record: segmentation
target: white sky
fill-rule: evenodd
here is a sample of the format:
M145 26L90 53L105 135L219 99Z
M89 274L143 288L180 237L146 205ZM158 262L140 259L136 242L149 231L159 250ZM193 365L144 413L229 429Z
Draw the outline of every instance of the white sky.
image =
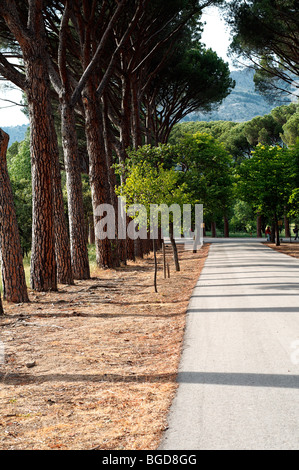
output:
M217 7L208 7L202 17L202 21L206 23L202 37L202 42L209 48L217 52L218 56L223 58L227 63L228 61L230 65L230 69L234 68L233 67L230 60L227 56L227 52L230 42L230 34L227 26L224 20L219 14Z
M6 127L20 125L24 124L28 124L28 119L21 111L22 108L18 106L14 106L10 103L2 100L10 100L19 103L22 99L22 92L19 90L7 90L1 86L1 81L0 84L0 127Z
M211 7L206 9L202 19L207 23L203 32L202 40L206 47L211 48L221 57L230 64L231 69L233 68L226 54L229 43L229 33L227 32L225 22L220 18L217 7ZM0 81L0 127L16 126L17 125L28 124L28 120L25 115L21 112L21 108L18 106L9 107L13 104L3 101L3 99L11 100L16 102L20 102L22 97L21 91L9 91L4 89Z

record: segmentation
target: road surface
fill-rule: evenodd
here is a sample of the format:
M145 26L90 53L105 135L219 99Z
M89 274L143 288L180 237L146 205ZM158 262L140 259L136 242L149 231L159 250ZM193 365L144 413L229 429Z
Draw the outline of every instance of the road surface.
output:
M218 240L212 244L208 258L189 304L184 344L178 376L179 388L169 413L169 427L161 443L160 450L250 450L299 449L299 260L279 253L253 240L241 241Z

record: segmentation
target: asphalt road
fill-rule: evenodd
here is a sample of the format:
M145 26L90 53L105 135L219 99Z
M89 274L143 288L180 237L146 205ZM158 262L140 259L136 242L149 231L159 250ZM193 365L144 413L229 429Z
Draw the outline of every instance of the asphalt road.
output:
M299 260L276 252L256 241L236 240L212 244L208 258L189 304L184 344L178 378L179 386L169 414L169 426L159 450L252 450L299 449Z

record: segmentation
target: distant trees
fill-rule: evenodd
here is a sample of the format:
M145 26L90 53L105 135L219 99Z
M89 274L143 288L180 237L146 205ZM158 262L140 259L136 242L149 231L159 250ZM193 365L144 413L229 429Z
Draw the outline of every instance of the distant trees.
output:
M228 121L214 121L206 122L202 121L192 122L183 122L176 125L170 135L169 142L173 144L187 133L197 133L195 132L209 133L215 138L223 142L226 148L233 157L237 166L243 159L250 158L252 151L258 143L270 145L280 144L293 145L299 137L298 118L299 106L295 103L290 104L277 107L272 110L270 114L255 117L249 121L239 123Z
M233 160L223 144L209 134L199 132L195 134L187 134L177 141L175 145L164 144L154 147L147 145L129 153L131 163L128 168L129 184L121 186L126 194L130 194L132 199L136 190L137 202L142 202L147 193L147 185L155 179L155 183L150 183L151 190L156 187L157 195L157 201L165 200L169 204L182 202L193 204L204 204L204 217L214 225L219 216L223 218L225 229L225 235L229 237L228 217L233 198ZM167 175L173 175L176 179L180 197L175 196L175 186L171 191L167 186L164 191L164 187L169 180ZM152 202L155 198L151 191ZM142 168L143 177L139 176ZM147 173L144 168L150 168Z
M279 148L283 147L290 160L295 162L293 169L298 172L298 150L296 144L299 138L298 117L298 104L292 102L291 105L274 108L269 115L255 117L250 121L238 123L226 121L196 122L186 122L177 124L171 133L169 141L172 145L177 144L191 134L194 136L197 132L210 135L219 142L222 142L226 149L233 158L233 166L238 175L240 164L250 165L250 161L253 157L253 152L262 145L266 148ZM228 218L232 229L252 233L256 225L258 236L262 236L265 220L274 219L273 212L265 211L262 206L251 200L252 192L248 186L241 197L238 188L242 180L247 181L247 177L244 173L244 178L237 179L233 178L234 188L229 204ZM285 185L293 184L293 189L286 198L281 198L282 208L278 217L284 218L286 236L290 236L289 227L289 217L297 217L296 212L298 193L295 188L298 187L298 178L294 184L293 176L288 182L290 176L287 162L285 171L281 163L281 177L285 179ZM205 203L205 219L212 228L212 234L216 236L214 217L224 233L225 229L224 222L220 220L219 209L214 212L214 216L207 212L207 206ZM263 178L264 184L269 184L275 186L275 182L267 182L266 169ZM269 158L269 179L271 176L271 158ZM275 157L275 151L269 155ZM257 221L253 222L254 217L257 217ZM258 163L255 170L258 171ZM267 160L262 160L266 164ZM261 164L261 173L263 166Z
M194 134L186 134L178 144L180 160L178 162L182 169L182 177L194 199L200 201L204 206L204 216L210 219L212 227L215 227L216 217L220 215L223 219L224 225L224 236L229 237L228 217L228 213L232 200L232 172L233 160L223 144L209 134L203 133L198 133Z
M279 230L278 222L284 215L295 186L296 169L294 155L291 151L282 148L278 146L271 146L258 144L253 152L252 158L242 162L237 171L236 190L239 197L243 200L251 203L259 213L266 215L274 222L276 237L276 245L280 245Z
M174 55L166 70L157 75L150 88L145 106L148 110L147 131L147 143L166 143L175 124L182 120L185 116L196 110L209 111L215 104L219 105L222 101L232 90L234 83L230 76L228 65L211 50L205 50L199 45L194 43L178 54Z
M283 125L283 131L282 138L285 144L289 146L295 145L298 141L299 135L299 109L298 112L292 115L288 121Z

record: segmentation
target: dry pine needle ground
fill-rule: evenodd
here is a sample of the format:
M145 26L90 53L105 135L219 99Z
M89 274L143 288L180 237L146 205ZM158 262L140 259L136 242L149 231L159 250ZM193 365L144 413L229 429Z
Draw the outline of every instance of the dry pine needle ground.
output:
M96 271L91 280L76 282L76 286L61 286L58 293L40 294L30 293L30 304L14 305L4 304L6 315L0 322L0 339L5 345L5 363L0 366L0 450L16 449L54 449L151 450L157 448L167 423L167 414L177 386L176 377L185 326L185 315L189 300L208 253L209 246L205 245L197 254L179 249L181 272L174 271L171 253L167 252L167 260L171 265L171 278L163 280L162 253L159 253L158 294L153 293L153 255L118 270Z
M297 258L299 258L299 244L295 243L297 242L288 243L282 242L280 246L277 246L273 243L266 243L266 245L275 250L284 254Z

